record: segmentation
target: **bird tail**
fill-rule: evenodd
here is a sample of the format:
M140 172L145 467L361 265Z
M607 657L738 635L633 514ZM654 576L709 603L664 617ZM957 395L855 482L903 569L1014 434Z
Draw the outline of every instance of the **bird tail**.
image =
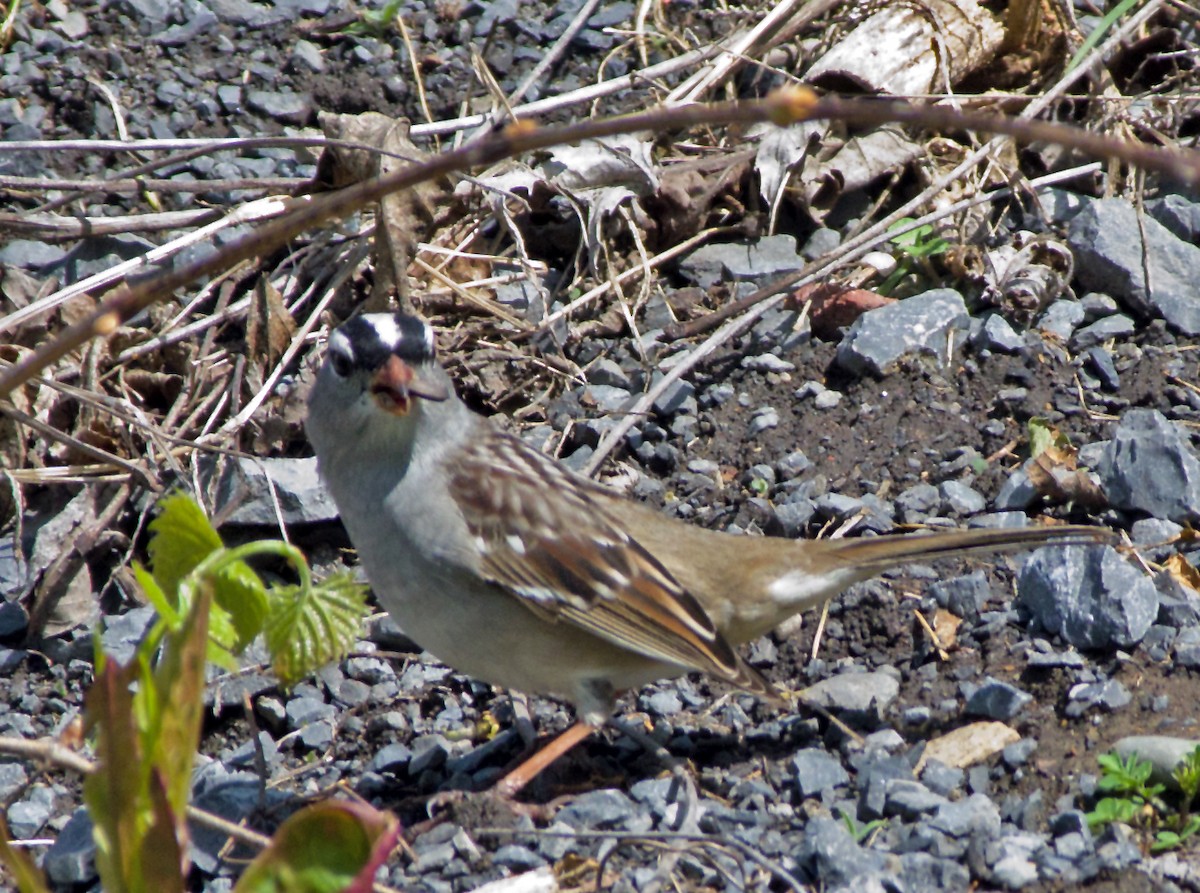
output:
M1049 545L1093 545L1113 542L1116 536L1108 529L1078 525L1064 525L1005 529L997 528L942 531L924 535L885 536L827 541L830 558L847 567L853 567L858 577L867 578L900 564L967 555L1017 551Z

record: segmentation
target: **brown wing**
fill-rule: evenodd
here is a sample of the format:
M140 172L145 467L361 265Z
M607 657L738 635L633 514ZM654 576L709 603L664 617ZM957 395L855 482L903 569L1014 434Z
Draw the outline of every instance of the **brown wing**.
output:
M451 464L450 486L482 555L482 574L518 597L527 607L547 617L564 620L630 650L673 664L704 670L751 691L770 695L770 686L741 659L716 628L704 610L659 561L621 528L606 508L615 497L602 487L574 474L507 433L490 428L488 434L456 455Z

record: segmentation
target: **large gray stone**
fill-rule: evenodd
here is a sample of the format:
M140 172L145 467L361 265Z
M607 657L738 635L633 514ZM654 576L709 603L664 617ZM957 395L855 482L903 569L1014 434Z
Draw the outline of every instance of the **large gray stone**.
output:
M949 334L953 329L968 329L969 317L962 295L952 289L935 289L865 312L852 324L837 349L836 360L839 365L856 374L884 375L903 358L924 353L944 358L950 345Z
M1105 451L1097 469L1103 489L1111 505L1121 510L1143 512L1154 517L1179 522L1200 520L1200 461L1181 430L1156 410L1137 409L1125 413Z
M212 462L201 464L202 481L209 482L220 471L215 500L218 510L227 524L250 526L278 526L280 515L285 524L315 523L335 520L338 516L337 508L318 477L316 458L256 458L244 457L218 465ZM280 511L278 516L270 492L273 484Z
M1200 268L1200 248L1182 240L1151 216L1141 217L1129 201L1118 197L1089 203L1071 222L1068 241L1076 260L1074 272L1084 287L1112 295L1132 310L1145 316L1162 316L1174 330L1190 335L1200 334L1200 299L1195 290L1196 273Z
M1094 649L1127 648L1137 644L1155 621L1158 611L1158 594L1152 580L1109 546L1075 546L1063 548L1046 548L1036 551L1022 566L1018 584L1017 603L1030 611L1038 625L1079 648Z

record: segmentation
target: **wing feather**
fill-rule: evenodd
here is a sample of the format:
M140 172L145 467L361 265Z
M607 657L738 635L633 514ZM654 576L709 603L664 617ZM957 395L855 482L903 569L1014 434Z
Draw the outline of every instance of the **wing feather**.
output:
M615 497L601 486L572 473L509 434L495 429L460 452L452 462L451 489L473 537L482 544L481 571L488 579L506 589L536 613L573 624L618 645L659 660L708 672L753 691L770 694L770 687L729 645L698 602L651 553L625 533L608 509Z

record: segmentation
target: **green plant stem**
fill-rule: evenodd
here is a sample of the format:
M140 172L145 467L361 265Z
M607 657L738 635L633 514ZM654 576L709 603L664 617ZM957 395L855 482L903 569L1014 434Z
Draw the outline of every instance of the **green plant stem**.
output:
M267 540L254 542L231 548L218 550L212 553L197 565L191 573L198 578L216 574L224 567L235 562L266 555L283 558L293 566L299 578L301 591L306 593L311 591L312 585L311 573L306 559L301 551L288 543L276 540Z

